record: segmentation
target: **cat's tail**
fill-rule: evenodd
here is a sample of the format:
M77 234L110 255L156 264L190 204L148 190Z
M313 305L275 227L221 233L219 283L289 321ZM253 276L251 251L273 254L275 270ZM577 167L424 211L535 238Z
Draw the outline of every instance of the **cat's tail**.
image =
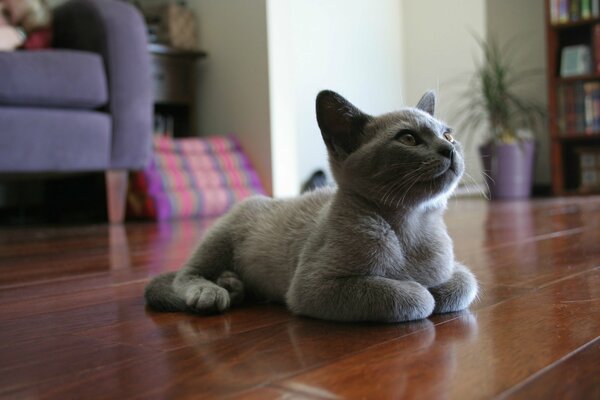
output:
M185 301L175 293L173 286L173 281L176 275L176 272L168 272L155 277L151 281L145 288L145 297L147 306L156 311L170 312L185 311L187 308Z

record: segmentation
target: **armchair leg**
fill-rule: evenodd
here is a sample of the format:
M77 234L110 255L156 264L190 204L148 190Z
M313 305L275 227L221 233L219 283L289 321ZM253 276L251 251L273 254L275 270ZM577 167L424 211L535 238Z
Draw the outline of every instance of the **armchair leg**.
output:
M114 170L110 171L106 171L105 175L107 198L108 217L111 224L118 224L124 222L126 197L128 181L128 175L126 170Z

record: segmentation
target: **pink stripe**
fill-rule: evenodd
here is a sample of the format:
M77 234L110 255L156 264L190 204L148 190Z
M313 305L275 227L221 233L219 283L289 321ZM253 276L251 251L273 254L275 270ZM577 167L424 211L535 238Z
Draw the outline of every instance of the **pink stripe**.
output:
M218 155L223 162L224 166L224 170L226 170L231 176L231 185L237 188L241 187L243 181L240 176L238 172L237 168L231 157L231 153L228 152L221 148Z
M170 179L170 187L186 187L187 185L186 178L183 171L181 160L178 156L174 155L167 155L166 158L166 172Z

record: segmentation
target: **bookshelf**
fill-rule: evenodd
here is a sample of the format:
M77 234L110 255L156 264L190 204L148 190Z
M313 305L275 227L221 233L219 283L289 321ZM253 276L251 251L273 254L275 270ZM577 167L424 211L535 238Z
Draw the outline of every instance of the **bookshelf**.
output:
M600 11L600 0L546 0L546 27L548 67L548 104L549 108L552 170L552 187L554 194L559 195L600 193L600 176L596 176L594 171L586 169L585 161L589 163L590 158L589 154L599 154L595 161L600 168ZM582 45L589 46L591 57L591 67L589 71L573 76L561 77L561 59L564 47ZM590 179L597 179L597 184L590 185ZM592 16L592 6L596 10ZM583 154L587 157L584 161Z

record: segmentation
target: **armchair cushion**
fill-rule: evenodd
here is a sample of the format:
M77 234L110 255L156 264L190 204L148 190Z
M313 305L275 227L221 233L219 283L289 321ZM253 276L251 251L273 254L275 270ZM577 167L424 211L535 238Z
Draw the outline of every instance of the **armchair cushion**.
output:
M0 172L48 172L71 171L96 171L106 169L109 163L111 140L111 119L106 113L94 111L41 108L11 107L0 107Z
M88 109L94 109L105 105L108 100L107 84L105 71L101 55L89 52L62 50L43 50L39 51L0 52L0 105Z

